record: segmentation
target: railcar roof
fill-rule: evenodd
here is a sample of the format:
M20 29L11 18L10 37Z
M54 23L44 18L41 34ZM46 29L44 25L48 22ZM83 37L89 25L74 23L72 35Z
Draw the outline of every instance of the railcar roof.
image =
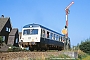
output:
M66 35L61 34L50 29L43 26L39 24L29 24L27 25L26 25L22 28L29 28L31 26L36 27L40 27L48 30L60 35L64 36Z

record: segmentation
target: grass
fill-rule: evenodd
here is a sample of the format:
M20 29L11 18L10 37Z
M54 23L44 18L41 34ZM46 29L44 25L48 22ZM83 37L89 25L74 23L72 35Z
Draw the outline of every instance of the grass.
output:
M80 59L85 60L90 60L90 55L87 54L82 51L79 51L78 54L78 60L82 60Z
M69 60L66 58L70 58L70 57L64 54L60 54L59 56L55 56L51 55L50 57L45 59L46 60ZM74 59L68 59L71 60L76 60Z
M82 59L83 60L90 60L90 55L88 55L88 56Z

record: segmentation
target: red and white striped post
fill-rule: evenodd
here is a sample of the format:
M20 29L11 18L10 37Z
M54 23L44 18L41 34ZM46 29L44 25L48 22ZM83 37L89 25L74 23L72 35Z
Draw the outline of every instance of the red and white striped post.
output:
M68 36L68 17L69 9L72 4L74 4L74 2L72 2L66 7L65 12L66 10L66 27L67 33L65 37L66 37L67 40ZM67 50L68 48L68 42L67 44Z
M66 7L65 12L66 10L66 28L67 26L66 30L67 28L67 32L66 36L68 39L68 17L69 9L72 4L74 4L74 2L72 2Z
M68 38L68 9L66 9L66 29L67 31L66 38Z

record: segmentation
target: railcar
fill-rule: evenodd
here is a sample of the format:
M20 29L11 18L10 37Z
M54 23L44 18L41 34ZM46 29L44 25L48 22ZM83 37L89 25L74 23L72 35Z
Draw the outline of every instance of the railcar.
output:
M64 44L63 40L65 40L65 36L59 33L48 28L38 24L27 24L29 25L25 25L22 30L22 37L21 41L22 43L22 47L29 47L29 50L33 51L34 50L38 50L36 51L40 50L43 51L41 50L46 50L44 51L49 50L63 50L64 48Z

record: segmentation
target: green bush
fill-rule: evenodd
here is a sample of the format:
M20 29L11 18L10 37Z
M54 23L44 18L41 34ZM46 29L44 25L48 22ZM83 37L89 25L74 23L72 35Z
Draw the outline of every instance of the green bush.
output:
M81 59L82 59L88 56L87 54L78 54L78 58Z
M12 48L8 48L8 51L10 52L14 52L25 51L29 51L25 49L20 49L22 48L14 46L10 45L7 45Z
M79 46L80 50L81 50L86 53L90 55L90 39L86 40L86 41L81 43Z
M8 48L8 51L11 52L17 52L23 50L21 48L10 45L7 45L12 48Z

